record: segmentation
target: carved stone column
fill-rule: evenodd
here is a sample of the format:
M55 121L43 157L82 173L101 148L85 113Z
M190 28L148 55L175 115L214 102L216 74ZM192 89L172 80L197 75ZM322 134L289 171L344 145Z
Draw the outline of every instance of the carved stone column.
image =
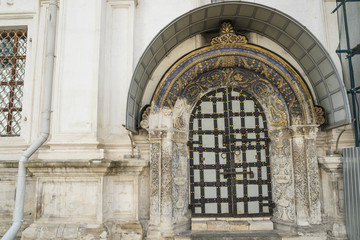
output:
M304 136L304 131L303 126L292 126L293 134L292 140L293 150L293 161L294 169L295 191L296 213L296 221L297 225L304 226L309 225L309 194L308 171L306 144Z
M173 214L174 230L177 232L188 230L190 227L190 212L188 207L189 197L189 171L188 150L187 146L188 132L186 131L180 131L174 130L173 135L173 186L173 207L174 205Z
M320 190L320 178L317 160L316 141L316 137L318 129L317 125L308 126L300 125L292 127L293 133L293 154L294 172L296 199L296 212L297 217L296 221L298 225L303 226L311 224L321 224L321 213Z
M150 152L150 218L148 235L148 239L157 239L161 237L160 226L162 221L161 216L163 211L162 206L163 205L162 200L162 186L163 182L162 175L162 158L163 150L162 152L163 142L163 138L166 137L166 131L156 130L150 130L149 133L149 139L151 147Z
M309 194L308 192L309 205L310 209L309 210L310 217L309 220L310 224L321 224L321 213L320 190L320 178L317 157L316 143L316 139L318 128L317 126L309 126L304 128L305 145L306 153L307 166L308 172L307 171L308 182L308 186Z
M188 162L186 142L187 136L185 132L179 132L175 130L151 130L149 132L151 147L150 176L151 185L150 188L150 222L149 231L147 239L161 239L175 236L175 230L184 230L188 228L189 220L187 207L188 199Z
M172 217L172 209L173 211L172 200L173 191L172 185L173 181L172 180L173 168L172 164L173 156L173 143L171 137L171 132L163 132L161 150L161 184L160 191L161 189L160 198L161 205L160 208L161 209L160 222L161 232L167 236L169 235L173 235L172 230L173 230Z
M271 153L272 186L273 200L275 204L274 215L273 221L277 222L288 223L293 223L295 219L295 196L293 172L293 165L291 149L291 131L287 128L278 128L270 130L271 145L270 143Z

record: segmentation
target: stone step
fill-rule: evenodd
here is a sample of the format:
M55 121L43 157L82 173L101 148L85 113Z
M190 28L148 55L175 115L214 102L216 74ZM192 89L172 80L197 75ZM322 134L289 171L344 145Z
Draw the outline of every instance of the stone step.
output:
M275 233L271 232L267 232L247 233L217 233L205 232L203 233L192 233L190 237L191 240L208 240L206 239L215 240L281 240L282 238L281 236Z
M228 231L232 232L237 231L235 232L247 231L252 230L269 231L273 230L273 222L267 218L267 220L261 219L253 219L249 220L243 219L243 220L228 218L230 219L217 220L219 219L209 220L203 220L193 219L191 225L191 230L194 231Z

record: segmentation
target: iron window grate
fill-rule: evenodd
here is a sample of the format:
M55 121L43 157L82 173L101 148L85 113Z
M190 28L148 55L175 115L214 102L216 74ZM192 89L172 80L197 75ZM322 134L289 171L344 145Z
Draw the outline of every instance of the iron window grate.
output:
M26 51L27 45L27 30L5 30L0 32L0 137L20 136L21 130L22 110L23 90L25 74Z

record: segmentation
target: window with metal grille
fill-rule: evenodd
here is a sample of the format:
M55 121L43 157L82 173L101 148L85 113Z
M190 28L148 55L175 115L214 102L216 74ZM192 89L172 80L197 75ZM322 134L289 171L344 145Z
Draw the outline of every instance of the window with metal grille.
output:
M26 50L27 44L27 30L4 30L0 32L0 136L2 137L19 136L21 131L22 109L23 90L25 73Z

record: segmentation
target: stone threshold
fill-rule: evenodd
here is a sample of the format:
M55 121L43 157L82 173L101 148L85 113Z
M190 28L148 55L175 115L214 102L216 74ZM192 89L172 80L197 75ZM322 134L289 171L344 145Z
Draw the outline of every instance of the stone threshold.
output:
M215 240L219 239L224 240L282 240L282 237L278 234L272 231L268 231L248 232L250 231L242 232L236 232L238 233L230 232L214 232L204 231L200 232L200 231L195 233L191 231L191 234L187 236L180 236L175 238L175 240L204 240L208 239Z
M191 221L191 228L192 232L201 231L219 231L224 232L228 231L232 232L241 231L258 231L256 230L265 231L270 231L274 229L273 223L270 218L262 217L257 218L193 218Z
M267 231L263 231L259 230L257 231L251 231L233 232L227 231L229 232L215 231L193 231L179 235L174 237L174 240L208 240L206 239L215 240L328 240L327 236L323 234L298 235L285 232L277 230Z

